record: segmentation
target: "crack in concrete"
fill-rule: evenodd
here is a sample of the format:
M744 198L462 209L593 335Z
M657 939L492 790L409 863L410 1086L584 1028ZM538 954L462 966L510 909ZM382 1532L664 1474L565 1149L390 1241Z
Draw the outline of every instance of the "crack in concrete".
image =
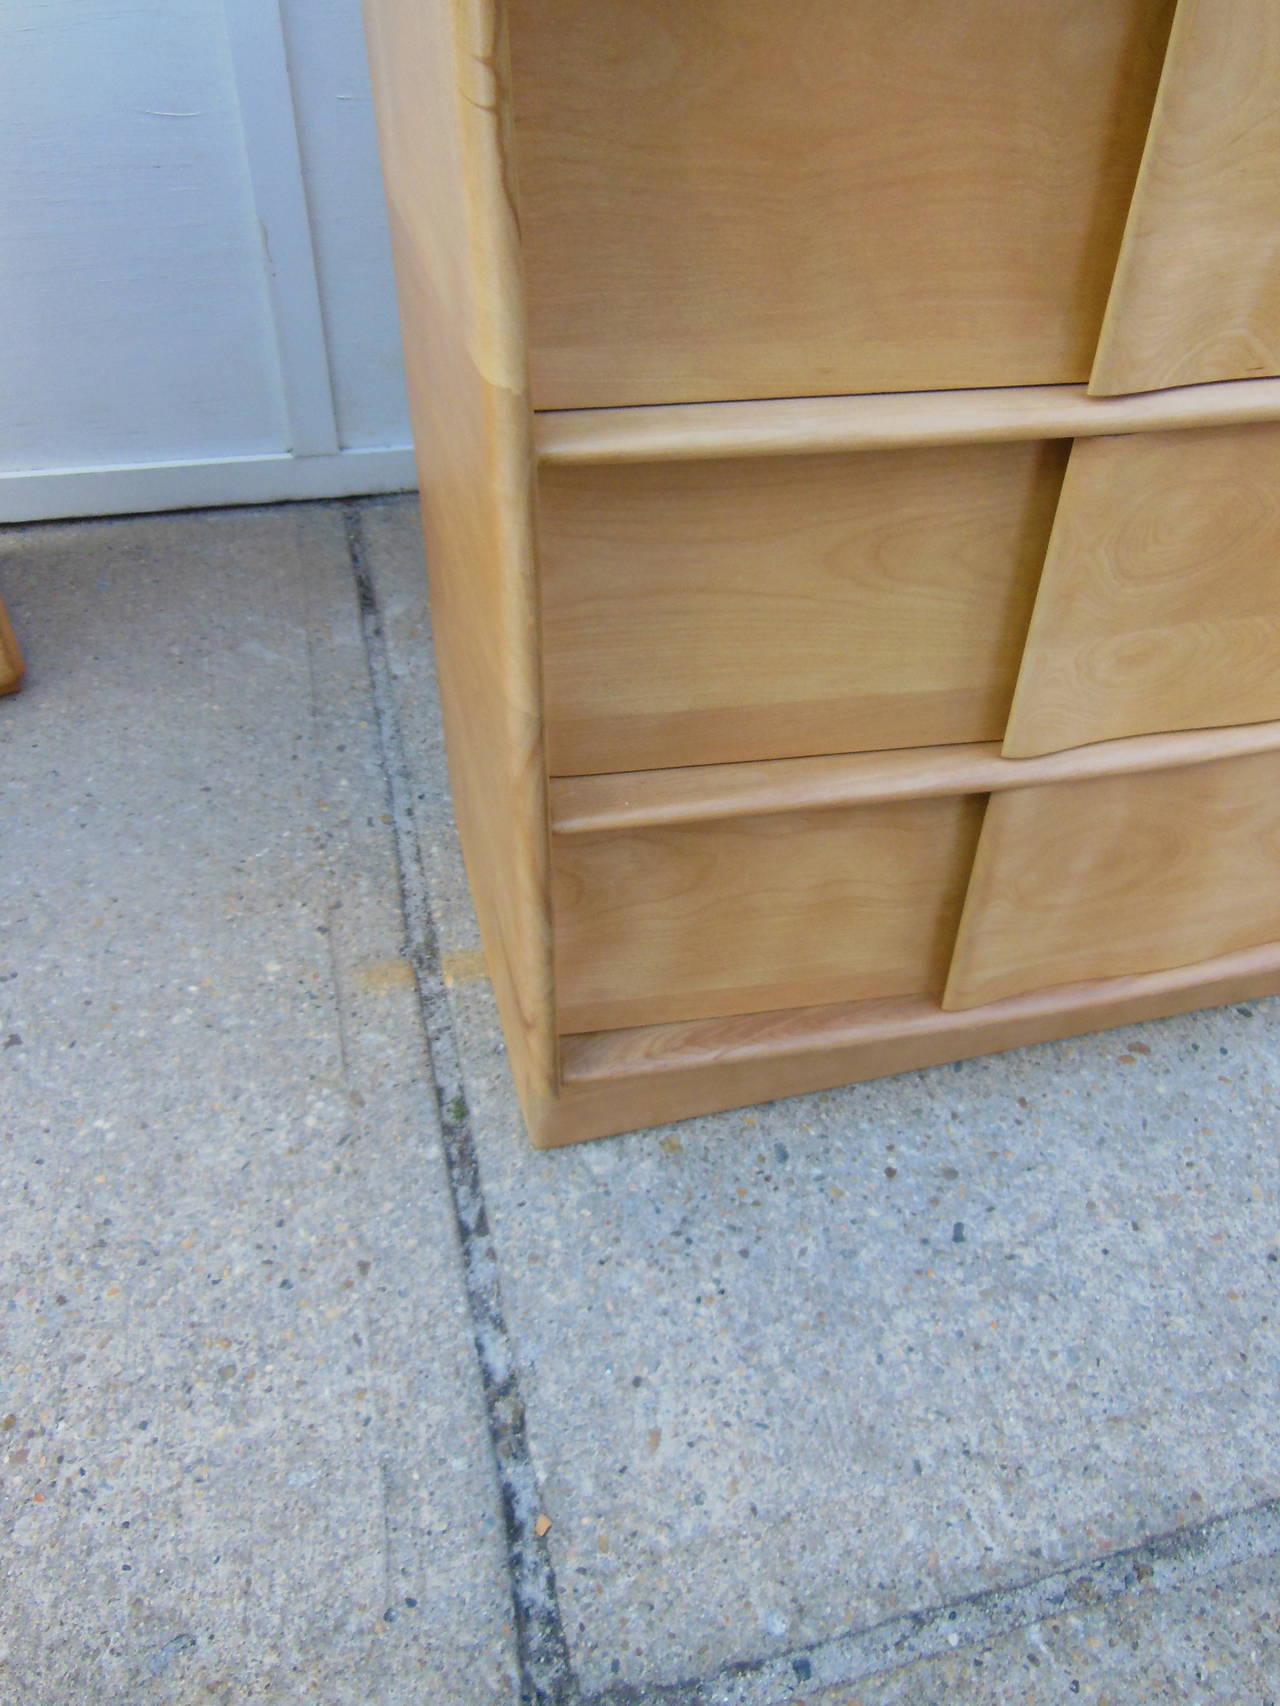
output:
M503 1310L496 1252L490 1230L461 1068L414 818L410 777L396 710L381 614L364 550L360 503L342 506L349 554L359 605L377 727L387 783L406 930L406 956L414 968L436 1099L505 1527L522 1699L529 1706L781 1706L1008 1634L1053 1616L1083 1612L1134 1594L1182 1589L1248 1561L1280 1555L1280 1498L1154 1537L1137 1546L1073 1565L1021 1583L974 1593L806 1647L728 1664L707 1676L668 1684L620 1684L584 1697L571 1664L548 1546L534 1528L540 1510L514 1353Z
M786 1702L811 1700L828 1689L855 1684L923 1660L956 1652L1059 1615L1084 1612L1137 1593L1174 1591L1215 1577L1236 1565L1280 1554L1280 1498L1151 1538L1135 1547L1115 1552L1015 1585L982 1591L927 1609L903 1614L866 1629L761 1659L731 1663L707 1677L666 1685L619 1685L596 1694L583 1706L780 1706Z

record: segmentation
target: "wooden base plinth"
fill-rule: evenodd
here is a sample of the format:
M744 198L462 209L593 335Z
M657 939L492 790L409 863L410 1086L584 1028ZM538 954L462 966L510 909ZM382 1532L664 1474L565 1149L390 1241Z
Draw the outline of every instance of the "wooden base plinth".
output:
M556 1102L530 1115L530 1131L537 1147L554 1147L802 1093L809 1093L1065 1037L1280 993L1280 943L1230 954L1176 970L1067 986L990 1004L978 1010L944 1013L935 1002L919 998L863 1002L565 1037L562 1041L562 1089Z

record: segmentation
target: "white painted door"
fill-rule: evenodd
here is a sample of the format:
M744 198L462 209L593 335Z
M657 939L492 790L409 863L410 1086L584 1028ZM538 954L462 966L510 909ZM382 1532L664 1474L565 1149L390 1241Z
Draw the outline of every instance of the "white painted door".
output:
M358 0L9 0L0 10L0 428L0 520L21 520L402 489L413 484L408 423Z

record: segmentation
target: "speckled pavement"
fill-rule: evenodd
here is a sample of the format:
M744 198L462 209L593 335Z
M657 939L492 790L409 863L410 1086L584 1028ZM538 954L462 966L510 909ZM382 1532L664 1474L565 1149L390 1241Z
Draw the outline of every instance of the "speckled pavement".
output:
M0 707L0 1481L0 1701L5 1706L294 1706L543 1701L611 1706L977 1706L1068 1701L1280 1702L1280 1420L1278 1416L1280 1002L1248 1004L540 1155L523 1141L449 816L413 501L394 499L15 529L0 546L0 585L30 658L30 686Z

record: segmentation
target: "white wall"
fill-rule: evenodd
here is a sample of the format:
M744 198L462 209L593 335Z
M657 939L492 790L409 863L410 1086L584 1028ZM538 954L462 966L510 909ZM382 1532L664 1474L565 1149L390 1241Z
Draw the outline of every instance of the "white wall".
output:
M0 504L0 521L399 489L414 481L358 0L6 0L0 11Z

